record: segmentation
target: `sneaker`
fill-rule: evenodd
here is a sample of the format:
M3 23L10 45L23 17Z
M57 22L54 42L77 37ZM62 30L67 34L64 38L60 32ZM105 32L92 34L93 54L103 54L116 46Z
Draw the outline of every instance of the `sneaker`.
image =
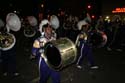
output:
M115 49L117 50L115 51L122 52L122 49Z
M89 68L94 69L98 69L100 67L96 66L92 66Z
M17 72L16 72L12 75L14 76L16 76L14 77L21 75Z
M9 74L6 72L2 74L4 75L2 76L7 76Z
M108 47L107 46L107 51L112 51L112 49Z
M82 69L82 66L78 65L77 66L78 69Z

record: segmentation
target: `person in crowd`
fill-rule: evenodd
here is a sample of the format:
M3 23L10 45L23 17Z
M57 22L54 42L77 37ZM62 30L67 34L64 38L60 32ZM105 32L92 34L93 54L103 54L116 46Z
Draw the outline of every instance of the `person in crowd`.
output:
M60 72L55 70L54 70L47 65L44 58L43 54L45 49L44 48L45 44L50 41L55 40L56 40L56 38L55 33L54 33L50 23L47 19L45 19L41 21L39 28L39 30L41 34L41 36L36 39L33 44L32 51L32 53L31 58L36 57L38 58L39 64L39 68L40 78L39 83L47 83L49 77L52 78L52 82L55 83L60 83Z
M110 33L107 33L109 42L107 44L107 50L110 51L115 50L121 52L122 50L121 45L122 37L121 32L122 34L121 26L122 28L121 24L121 20L117 19L116 20L111 22L111 28L110 26L111 30Z
M3 76L7 76L12 77L19 76L20 75L18 71L17 70L16 54L16 52L17 42L14 42L17 40L16 35L15 37L16 33L16 32L10 30L9 32L7 31L5 26L1 28L0 31L1 41L0 39L0 44L1 58L2 62L1 60L2 66L2 68ZM16 40L14 41L13 42L14 45L9 47L9 43L10 44L12 43L8 42L12 39L9 40L9 39L5 37L5 35L9 37L9 33L10 33L14 36L14 40ZM3 40L2 38L3 36Z
M78 35L75 43L78 49L78 52L79 56L77 62L76 61L77 68L82 69L82 66L84 58L87 57L89 64L90 68L92 69L96 69L99 67L95 65L94 59L92 51L92 49L91 45L89 41L89 35L88 30L89 32L89 25L90 27L89 23L88 23L84 20L80 22L79 21L78 26L80 31L81 31Z

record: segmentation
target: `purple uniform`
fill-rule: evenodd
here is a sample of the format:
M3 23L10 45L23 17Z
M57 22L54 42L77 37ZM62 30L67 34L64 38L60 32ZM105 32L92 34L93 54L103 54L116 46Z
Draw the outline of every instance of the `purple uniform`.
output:
M45 62L44 57L43 59L42 55L44 51L44 48L43 48L45 44L46 43L50 41L57 39L53 37L52 37L48 39L47 39L44 34L43 32L42 36L35 40L34 45L33 43L32 54L39 58L39 65L40 79L39 83L47 83L48 78L51 77L52 79L52 83L60 83L60 73L59 72L52 69L48 67L48 66Z

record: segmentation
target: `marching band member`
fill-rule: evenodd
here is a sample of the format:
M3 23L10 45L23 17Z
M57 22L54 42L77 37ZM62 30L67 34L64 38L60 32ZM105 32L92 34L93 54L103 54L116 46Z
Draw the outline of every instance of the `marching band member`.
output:
M90 68L93 69L97 69L98 67L99 66L95 66L94 59L93 57L91 45L89 43L88 32L89 28L88 30L89 26L89 25L85 20L81 20L83 21L78 22L79 31L80 29L81 31L78 35L75 43L78 48L79 52L78 54L80 55L78 58L78 60L76 64L77 64L77 68L82 69L82 63L85 56L87 56L88 62L89 60Z
M17 34L16 31L20 30L20 21L17 15L13 13L9 13L8 15L7 13L6 25L3 25L0 30L0 35L1 37L0 42L1 40L0 45L1 56L2 62L2 68L3 76L7 76L12 77L18 76L20 75L18 71L17 71L16 56L16 51L17 41L16 43L17 39L16 34ZM13 42L11 43L8 41L12 39L10 38L9 40L10 35L14 37L11 38L13 38ZM8 38L4 37L4 35L8 36Z
M48 77L51 77L52 78L52 82L55 83L60 83L60 73L59 72L52 69L48 67L48 66L45 62L45 60L43 56L42 56L44 51L44 47L45 43L50 42L48 41L56 40L55 34L53 34L53 32L50 22L46 19L45 19L41 21L39 28L39 30L41 34L41 36L35 40L33 44L32 52L33 56L32 54L31 57L38 57L39 61L39 66L40 78L39 83L47 83Z

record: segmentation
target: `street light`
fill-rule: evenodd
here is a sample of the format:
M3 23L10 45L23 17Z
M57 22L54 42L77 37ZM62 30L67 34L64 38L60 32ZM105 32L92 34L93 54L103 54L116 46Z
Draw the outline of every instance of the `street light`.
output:
M87 8L90 9L91 7L91 5L88 5Z

